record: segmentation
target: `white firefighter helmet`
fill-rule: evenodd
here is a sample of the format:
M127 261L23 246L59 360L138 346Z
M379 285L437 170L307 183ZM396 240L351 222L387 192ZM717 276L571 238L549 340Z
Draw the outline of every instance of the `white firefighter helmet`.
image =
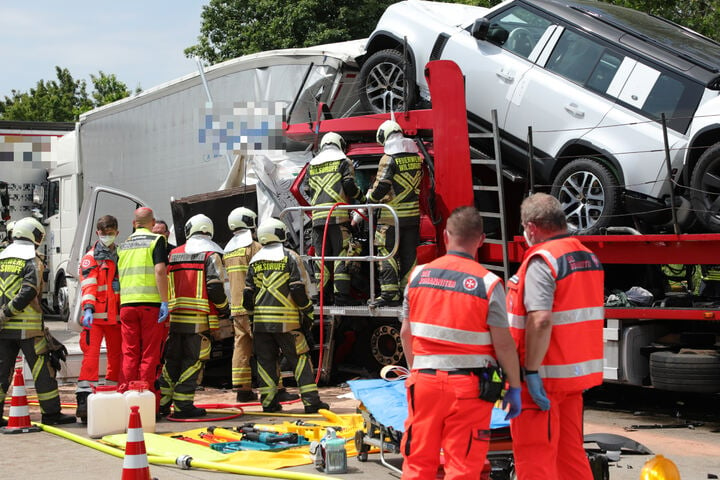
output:
M284 242L287 237L287 232L285 224L280 220L275 218L271 218L261 223L258 227L257 234L259 243L263 245L276 242Z
M212 238L214 234L214 228L212 220L204 214L199 214L190 218L185 225L185 234L186 238L190 238L194 234L200 233L208 235Z
M392 134L397 133L403 133L402 129L398 123L392 120L387 120L381 124L377 131L376 139L379 144L384 145L387 140Z
M323 137L320 144L320 150L324 149L327 145L334 145L339 149L344 152L345 151L346 143L342 136L334 132L327 132Z
M12 229L12 238L16 240L21 239L32 241L37 247L41 244L45 235L45 230L41 223L36 219L32 217L25 217L15 222L15 223Z
M256 228L256 224L257 214L251 210L245 207L238 207L231 211L227 220L230 231L233 232L239 229L252 229Z

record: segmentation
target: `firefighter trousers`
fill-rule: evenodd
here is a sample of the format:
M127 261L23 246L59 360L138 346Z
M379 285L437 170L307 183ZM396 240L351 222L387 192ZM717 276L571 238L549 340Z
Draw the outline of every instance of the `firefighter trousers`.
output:
M0 339L0 405L4 402L8 392L18 353L22 351L26 361L31 369L39 404L43 414L50 415L60 413L61 407L57 382L55 378L56 373L49 363L47 356L48 346L45 337L41 336L22 340L12 339Z
M479 399L479 379L476 375L464 374L451 375L447 372L438 370L428 374L414 369L407 381L408 415L401 444L401 452L404 458L402 479L435 479L440 462L440 449L444 452L444 462L445 479L478 479L485 463L490 441L490 423L493 404Z
M407 280L408 274L415 266L419 236L419 225L410 225L399 228L399 241L397 251L394 256L386 260L379 262L379 276L381 295L383 299L396 301L400 300L402 290ZM395 226L380 224L376 229L374 240L377 256L388 256L395 244Z
M308 354L309 349L304 335L298 331L280 333L254 332L253 338L253 342L257 363L259 390L263 407L267 407L278 402L275 398L278 390L279 374L278 364L280 352L285 356L292 369L304 406L320 404L320 399L317 386L315 382L310 358Z
M160 361L163 347L167 334L166 319L164 323L158 324L159 307L149 306L124 306L120 309L122 345L122 376L124 383L138 380L147 382L149 389L153 391L159 400L159 393L157 387L157 381L161 366Z
M107 383L122 384L122 340L120 324L94 323L90 328L84 328L80 334L79 342L83 357L78 378L77 391L92 393L91 386L97 384L99 377L100 349L103 338L105 338L107 357L107 369L105 377Z
M329 285L332 285L332 291L337 295L349 295L351 282L347 261L324 261L323 287L326 294L331 294ZM341 224L332 224L328 225L327 235L325 243L325 256L348 256L351 234L347 223ZM323 237L325 226L314 226L312 234L313 244L316 256L322 256ZM321 261L316 261L315 278L318 285L320 285Z
M522 413L511 422L511 431L516 470L518 480L545 480L549 479L566 480L592 480L593 476L583 444L583 401L582 392L546 392L552 407L547 411L540 410L529 395L524 383L521 394L522 400Z
M170 331L165 348L165 361L159 381L161 395L160 408L168 408L172 402L177 413L194 408L194 396L204 364L210 357L211 341L209 334L203 333L177 333Z
M234 333L234 347L232 359L232 374L231 372L232 388L239 390L251 390L251 359L253 351L251 328L248 315L237 315L233 317Z

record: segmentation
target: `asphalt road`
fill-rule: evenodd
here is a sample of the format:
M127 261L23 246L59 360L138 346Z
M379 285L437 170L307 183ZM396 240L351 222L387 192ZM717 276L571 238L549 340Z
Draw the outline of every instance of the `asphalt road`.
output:
M641 444L656 454L662 454L676 463L684 480L720 478L720 413L717 407L720 396L669 395L659 391L614 386L593 390L586 398L585 433L605 433L621 435ZM3 479L16 480L51 479L55 480L117 478L121 475L123 460L46 432L0 435L0 470ZM366 463L354 458L348 458L348 473L334 477L375 480L399 478L397 474L381 464L379 454L371 453ZM653 455L640 455L623 449L618 460L610 463L610 480L638 480L643 465ZM237 474L195 469L183 470L176 466L150 465L152 476L161 479L213 479L238 478ZM321 387L321 397L328 402L335 413L355 413L359 402L349 397L349 387ZM234 401L232 392L206 388L196 394L196 403L230 403ZM189 424L163 420L157 424L156 433L177 432L215 424L223 426L222 422L211 421ZM248 422L278 423L288 418L259 416L260 407L247 407L243 416L228 423L232 425ZM286 479L290 472L322 475L312 464L269 472ZM60 387L63 402L74 402L74 385L67 384ZM78 424L63 426L66 431L87 438L86 426ZM284 412L302 416L302 405L295 403L286 406ZM395 454L387 454L389 464L401 467L401 458ZM36 422L40 416L37 407L30 407L31 419ZM695 428L668 428L686 422L698 424ZM648 425L660 425L666 428L643 428ZM632 431L625 430L632 425L642 426ZM28 396L35 393L32 388L28 388ZM64 408L65 413L72 413L72 408ZM265 478L258 476L243 476L247 478Z

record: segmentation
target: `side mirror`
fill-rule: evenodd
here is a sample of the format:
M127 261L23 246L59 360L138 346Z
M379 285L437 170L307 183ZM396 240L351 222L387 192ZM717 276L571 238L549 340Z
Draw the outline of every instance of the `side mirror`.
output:
M37 205L41 205L44 203L45 197L45 190L43 186L41 185L36 185L33 189L33 203Z
M471 29L471 33L474 38L478 40L486 40L490 25L489 19L484 18L480 18L475 21Z

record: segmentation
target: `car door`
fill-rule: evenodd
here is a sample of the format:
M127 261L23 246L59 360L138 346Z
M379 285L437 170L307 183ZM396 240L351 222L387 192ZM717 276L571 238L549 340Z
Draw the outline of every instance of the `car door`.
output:
M513 6L500 12L489 18L490 26L486 40L477 40L465 30L456 34L448 41L441 58L455 61L464 73L466 78L466 98L471 128L475 121L485 128L489 128L492 110L497 110L499 124L503 124L508 107L514 91L521 80L533 67L533 59L537 57L547 39L546 32L553 22L522 6Z
M553 34L550 43L538 60L538 67L531 70L521 79L510 100L504 127L508 134L524 141L528 136L528 127L532 127L533 145L540 155L535 160L536 171L549 180L549 170L557 155L567 143L580 140L601 123L606 114L614 107L615 99L605 93L612 83L622 81L617 75L623 56L605 43L560 25Z

